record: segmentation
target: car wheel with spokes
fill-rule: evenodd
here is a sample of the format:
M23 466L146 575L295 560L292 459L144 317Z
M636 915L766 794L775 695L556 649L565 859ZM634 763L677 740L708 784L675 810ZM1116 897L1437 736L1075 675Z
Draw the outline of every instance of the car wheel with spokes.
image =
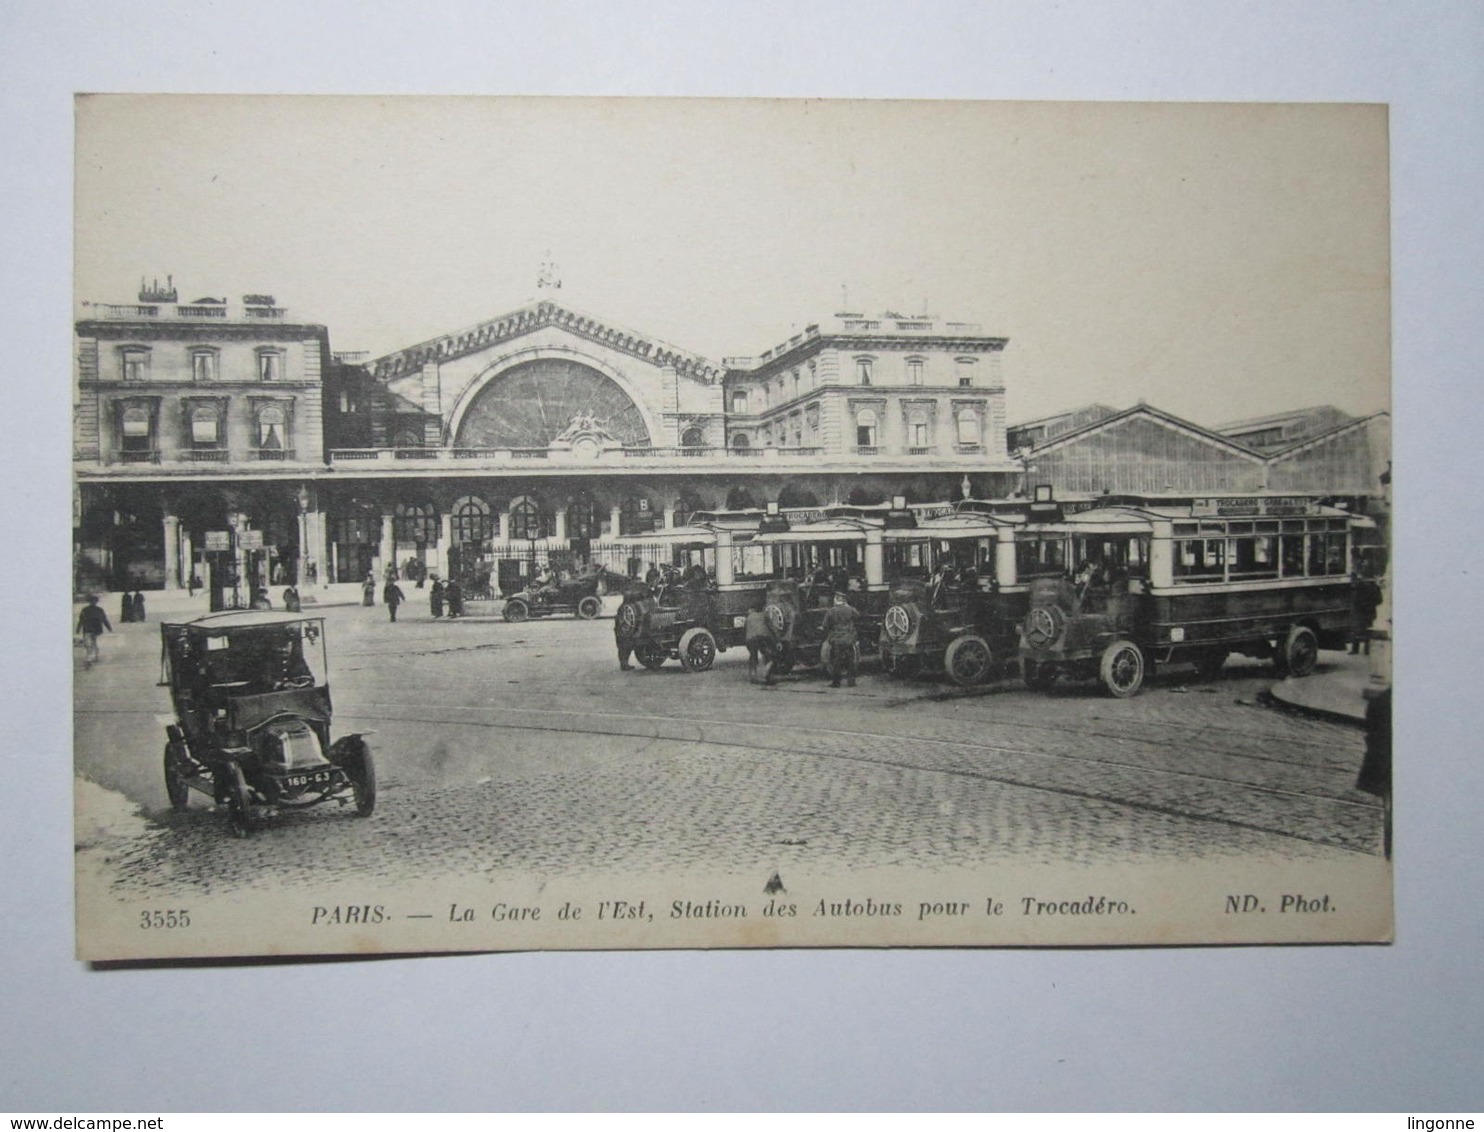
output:
M700 672L709 669L713 664L717 651L717 643L712 633L704 627L696 627L689 630L683 635L679 644L679 659L686 672Z
M670 657L667 649L650 644L635 647L635 656L644 667L651 670L659 670Z
M173 742L169 742L165 747L163 765L167 795L173 811L182 812L188 808L190 789L180 765L186 753Z
M374 760L367 744L362 739L357 745L357 749L346 759L343 768L351 784L356 816L367 817L374 812L377 795L377 784Z
M945 651L944 668L951 680L959 686L970 686L980 684L987 680L993 665L992 651L987 641L976 634L967 634L957 638L950 643Z
M504 618L507 622L518 623L527 621L530 616L530 606L523 598L511 598L506 603L503 613Z
M1279 670L1282 675L1293 677L1307 677L1317 668L1319 646L1317 637L1312 630L1305 626L1295 626L1290 629L1278 659Z
M582 598L579 602L576 609L577 616L581 619L589 620L597 617L602 609L601 599L596 596L589 595Z
M1138 645L1126 639L1119 639L1107 646L1101 657L1099 672L1101 681L1110 695L1119 698L1131 697L1140 690L1144 681L1146 668L1144 655Z
M239 838L247 838L259 828L260 822L253 808L251 791L247 784L241 767L236 762L226 761L222 771L227 780L227 801L230 826L234 835Z

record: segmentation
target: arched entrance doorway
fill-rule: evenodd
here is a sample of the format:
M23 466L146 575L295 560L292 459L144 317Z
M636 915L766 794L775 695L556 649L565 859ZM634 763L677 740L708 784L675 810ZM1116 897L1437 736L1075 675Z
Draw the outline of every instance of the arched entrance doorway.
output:
M454 501L450 517L451 546L448 553L448 572L450 577L457 579L467 596L486 596L493 570L492 545L497 529L496 517L488 503L478 496L464 496Z

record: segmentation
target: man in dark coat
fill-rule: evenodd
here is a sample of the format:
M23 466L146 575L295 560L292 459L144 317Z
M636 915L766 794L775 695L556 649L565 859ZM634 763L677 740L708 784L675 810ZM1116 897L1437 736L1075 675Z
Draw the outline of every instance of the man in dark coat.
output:
M774 682L772 674L775 650L775 640L767 618L762 609L752 609L746 616L744 634L745 643L749 656L749 681L771 686Z
M445 588L441 580L435 575L432 580L432 584L429 590L430 611L433 618L437 619L443 617L445 598Z
M837 592L834 596L832 606L826 611L822 626L830 652L829 667L832 688L839 688L843 677L848 687L854 687L856 682L857 611L847 603L845 595Z
M447 605L448 618L453 619L463 615L464 609L462 588L456 579L451 578L445 588L445 597Z
M87 603L80 612L76 628L83 641L85 664L90 665L99 659L98 640L103 631L113 631L105 612L98 603L99 599L96 595L88 594Z
M383 591L383 600L388 609L390 622L397 622L397 609L404 599L404 595L395 581L387 581Z

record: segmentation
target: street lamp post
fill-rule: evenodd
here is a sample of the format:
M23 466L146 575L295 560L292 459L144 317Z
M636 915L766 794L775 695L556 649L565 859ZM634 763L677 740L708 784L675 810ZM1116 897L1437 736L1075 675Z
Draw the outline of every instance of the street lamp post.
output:
M297 586L304 586L307 582L307 574L312 565L312 560L309 555L308 514L312 499L307 485L301 484L297 494L298 512L298 556L294 581Z

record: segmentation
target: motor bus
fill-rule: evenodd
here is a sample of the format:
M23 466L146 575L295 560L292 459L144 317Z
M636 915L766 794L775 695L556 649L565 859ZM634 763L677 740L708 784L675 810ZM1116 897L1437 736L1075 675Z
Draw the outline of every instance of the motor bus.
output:
M738 548L750 544L763 520L759 516L716 520L701 514L689 525L610 540L609 551L623 555L629 565L630 583L624 588L623 601L616 613L615 632L646 668L657 669L673 658L689 673L709 670L718 652L743 644L746 613L762 607L768 580L737 572Z
M735 576L765 585L763 611L778 647L771 671L779 675L796 666L828 665L829 651L823 627L824 616L837 592L857 611L857 657L876 653L887 592L883 574L883 536L889 516L856 512L831 514L815 521L795 524L771 515L753 539L733 545Z
M1015 532L1024 526L1024 518L961 507L955 513L884 531L884 559L889 595L882 626L881 657L885 671L907 679L926 671L944 671L955 684L967 686L986 682L1017 654L1019 627L1027 609L1026 586L1017 579Z
M1136 694L1159 664L1189 663L1204 677L1216 674L1232 653L1273 660L1282 674L1300 677L1314 671L1320 649L1343 648L1348 642L1355 586L1350 567L1353 532L1371 523L1365 518L1303 499L1258 498L1197 500L1180 506L1107 499L1083 512L1028 523L1016 536L1017 576L1030 584L1019 649L1025 683L1042 689L1061 676L1099 680L1110 694L1121 698Z

